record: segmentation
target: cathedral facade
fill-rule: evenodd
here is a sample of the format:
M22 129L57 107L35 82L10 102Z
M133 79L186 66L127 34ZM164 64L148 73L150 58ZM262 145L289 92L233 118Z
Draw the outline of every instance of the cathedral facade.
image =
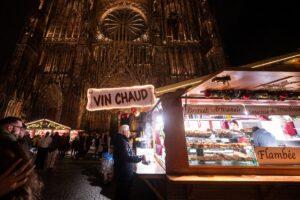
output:
M27 21L10 63L5 69L1 78L5 82L0 86L1 98L0 116L21 116L29 120L46 118L63 123L73 128L107 130L111 112L89 112L85 109L86 105L86 93L88 88L97 88L127 86L150 84L159 87L200 76L214 72L225 65L225 60L215 21L207 0L40 0L39 4Z

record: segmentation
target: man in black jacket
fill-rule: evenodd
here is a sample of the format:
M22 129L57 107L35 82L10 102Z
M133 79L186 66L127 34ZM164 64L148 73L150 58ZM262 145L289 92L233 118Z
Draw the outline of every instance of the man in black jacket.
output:
M145 160L145 156L137 156L133 155L131 148L130 148L128 139L130 135L129 126L127 125L122 125L121 127L120 125L119 133L115 135L114 142L114 168L115 176L117 183L116 194L116 198L114 199L120 199L125 200L130 198L130 192L133 179L134 172L133 171L133 164Z

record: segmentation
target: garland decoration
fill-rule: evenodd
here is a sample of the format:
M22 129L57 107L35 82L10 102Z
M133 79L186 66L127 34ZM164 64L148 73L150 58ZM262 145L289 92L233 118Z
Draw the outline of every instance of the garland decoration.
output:
M205 90L204 93L205 98L225 99L226 100L238 99L249 100L272 100L276 101L295 100L300 100L300 92L288 91L276 91L256 90Z

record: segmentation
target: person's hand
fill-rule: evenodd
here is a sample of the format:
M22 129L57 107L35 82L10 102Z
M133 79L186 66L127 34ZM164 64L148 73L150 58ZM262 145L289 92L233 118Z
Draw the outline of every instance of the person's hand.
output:
M150 163L149 159L147 162L146 157L145 155L142 155L142 164L147 165L151 164Z
M144 155L141 156L142 160L142 161L146 161L146 156Z
M25 164L18 169L15 168L19 165L18 164L23 160L21 159L20 159L14 163L10 168L8 168L4 174L0 175L0 197L22 186L27 182L28 178L32 172L34 168L35 167L29 167L31 163L32 162L29 162Z

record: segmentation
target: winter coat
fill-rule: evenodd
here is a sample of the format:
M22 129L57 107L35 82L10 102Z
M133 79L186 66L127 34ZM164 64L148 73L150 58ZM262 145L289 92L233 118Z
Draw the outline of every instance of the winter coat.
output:
M142 156L135 156L130 148L128 139L123 135L119 134L116 134L116 135L113 142L114 144L114 165L115 175L117 179L118 180L122 181L131 180L133 176L134 171L133 168L134 163L138 163L142 160Z

